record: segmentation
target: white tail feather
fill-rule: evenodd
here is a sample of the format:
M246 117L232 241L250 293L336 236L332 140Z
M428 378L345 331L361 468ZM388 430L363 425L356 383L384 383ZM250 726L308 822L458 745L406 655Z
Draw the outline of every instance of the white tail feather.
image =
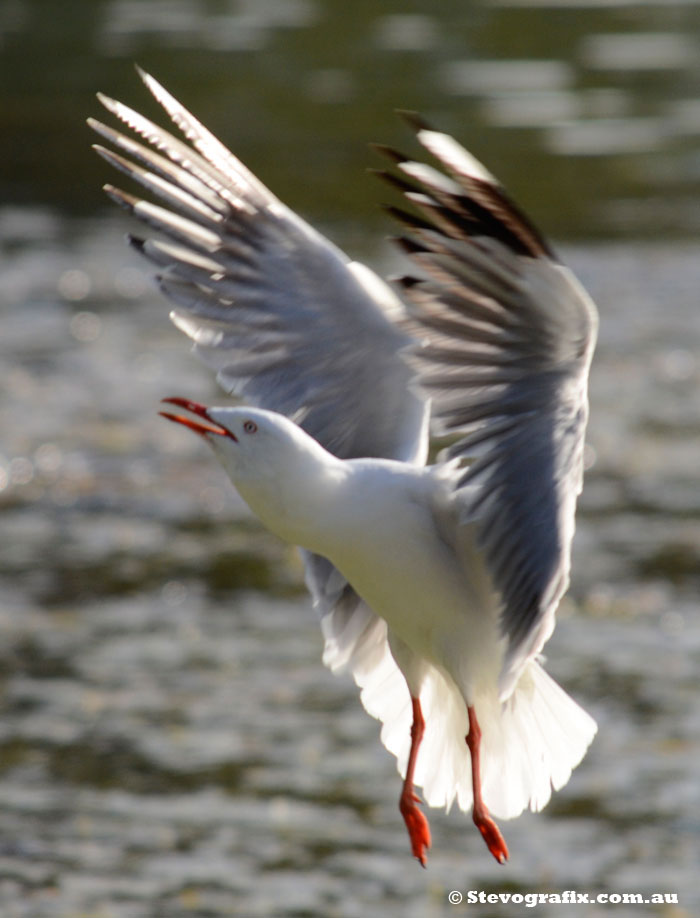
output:
M476 711L482 731L482 796L493 816L503 819L514 818L527 808L537 812L547 804L553 791L564 786L597 732L595 721L533 660L524 670L513 693L505 703L476 699ZM423 789L423 797L428 806L449 808L455 800L462 811L470 811L473 803L470 756L464 739L469 730L466 705L458 689L435 668L429 667L419 695L426 726L416 766L415 785ZM410 748L411 702L405 679L393 659L388 646L385 623L367 610L368 616L360 653L340 654L332 637L327 643L323 661L335 672L350 668L361 691L361 700L368 713L382 722L381 741L396 758L398 770L404 777Z
M597 730L596 723L545 671L538 662L532 661L526 666L511 696L500 707L500 718L481 717L483 760L482 791L486 804L495 816L506 819L518 816L526 807L537 812L547 804L553 790L558 790L566 784L573 770L581 761Z

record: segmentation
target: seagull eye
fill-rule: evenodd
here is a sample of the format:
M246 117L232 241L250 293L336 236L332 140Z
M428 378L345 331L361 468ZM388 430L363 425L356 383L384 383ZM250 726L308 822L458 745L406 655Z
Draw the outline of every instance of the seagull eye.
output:
M243 429L245 433L250 434L255 433L258 429L257 424L253 420L247 419L243 424Z

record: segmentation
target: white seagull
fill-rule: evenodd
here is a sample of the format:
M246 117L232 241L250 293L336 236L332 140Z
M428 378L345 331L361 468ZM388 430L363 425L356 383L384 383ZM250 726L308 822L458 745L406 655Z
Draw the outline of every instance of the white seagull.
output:
M256 177L153 78L140 71L145 84L189 142L180 140L121 103L99 95L104 106L150 146L91 119L90 125L122 153L96 147L104 158L162 200L161 206L106 185L107 194L166 239L129 238L132 245L160 268L159 287L175 305L171 318L242 406L209 408L183 398L164 399L192 413L164 416L196 431L211 445L239 493L266 528L303 551L307 580L325 635L324 663L334 672L351 672L366 710L382 722L381 741L394 756L404 781L399 803L414 855L424 866L431 833L413 786L420 786L427 805L469 810L493 857L505 863L509 850L491 814L504 820L541 807L566 783L596 733L596 724L545 671L538 656L554 628L556 608L568 584L576 499L581 489L588 374L597 331L597 309L580 284L492 175L453 139L409 115L418 140L443 170L379 147L394 162L389 177L413 210L390 209L407 229L400 243L420 272L397 280L404 302L371 270L349 258L276 198ZM429 431L452 439L435 464L427 465Z

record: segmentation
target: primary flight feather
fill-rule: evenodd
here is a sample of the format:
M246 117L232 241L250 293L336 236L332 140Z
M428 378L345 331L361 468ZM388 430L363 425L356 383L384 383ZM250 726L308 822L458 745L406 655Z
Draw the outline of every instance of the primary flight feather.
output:
M159 205L107 185L109 195L159 234L157 238L130 238L133 246L159 267L158 284L175 306L170 315L228 392L246 404L213 409L182 398L166 399L190 414L162 412L208 440L241 495L269 530L302 548L309 588L321 615L327 667L352 673L367 711L382 721L382 742L394 754L404 780L399 803L414 854L424 865L431 834L413 786L421 786L426 804L468 809L492 854L503 863L509 851L493 817L512 818L528 807L538 811L567 780L596 733L595 722L546 674L537 657L553 630L557 606L567 587L576 501L581 490L588 373L598 327L595 306L570 271L488 171L453 139L408 115L417 138L439 166L413 161L386 147L378 148L394 165L386 175L411 208L390 208L406 229L399 242L419 272L399 279L400 298L369 268L354 262L290 210L153 78L140 72L145 84L186 138L181 140L119 102L99 96L106 108L134 132L129 136L91 119L90 123L118 152L96 146L99 153L161 201ZM426 466L430 431L453 440L436 464Z

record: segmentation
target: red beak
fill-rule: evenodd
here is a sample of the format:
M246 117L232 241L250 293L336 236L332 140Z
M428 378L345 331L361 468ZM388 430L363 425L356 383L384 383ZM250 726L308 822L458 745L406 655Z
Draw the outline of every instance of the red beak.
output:
M186 410L204 419L205 423L183 415L178 415L167 412L159 412L159 414L169 420L183 425L202 436L215 435L228 437L237 442L235 435L210 417L206 406L187 399L176 397L172 397L161 400L165 403L173 404Z

